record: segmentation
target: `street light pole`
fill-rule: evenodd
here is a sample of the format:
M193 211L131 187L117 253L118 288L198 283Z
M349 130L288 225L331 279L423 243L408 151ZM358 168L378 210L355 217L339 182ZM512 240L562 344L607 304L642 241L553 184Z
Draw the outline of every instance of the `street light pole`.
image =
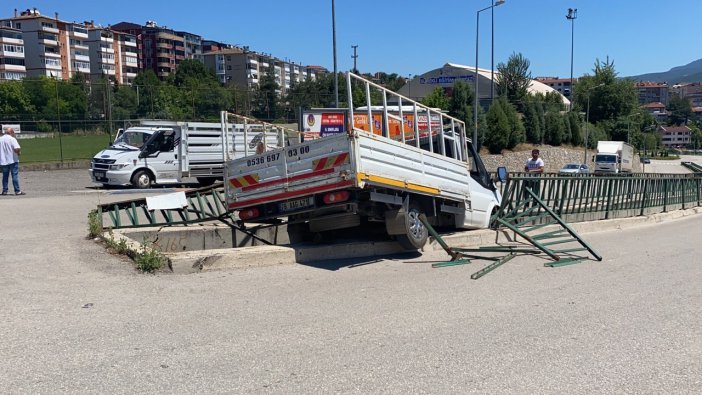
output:
M592 90L605 85L603 82L597 85L587 89L587 99L586 122L585 127L586 135L585 133L584 152L584 159L583 163L587 164L587 154L589 139L589 117L590 99L590 95Z
M477 136L478 124L478 109L479 103L478 92L478 70L479 48L479 21L480 13L486 10L491 9L504 3L506 0L496 0L489 6L479 10L476 13L476 43L475 64L474 87L475 98L474 99L474 127L472 137L472 143L477 152L478 146L478 140Z
M334 79L334 84L335 102L336 108L339 108L339 94L337 68L337 61L336 40L335 17L335 4L334 0L331 1L332 8L332 19L333 41L333 57Z
M568 11L568 15L566 15L566 18L571 21L571 58L570 81L570 89L568 97L570 100L570 109L572 112L573 102L573 62L574 56L573 58L574 50L574 21L577 17L577 9L569 8Z

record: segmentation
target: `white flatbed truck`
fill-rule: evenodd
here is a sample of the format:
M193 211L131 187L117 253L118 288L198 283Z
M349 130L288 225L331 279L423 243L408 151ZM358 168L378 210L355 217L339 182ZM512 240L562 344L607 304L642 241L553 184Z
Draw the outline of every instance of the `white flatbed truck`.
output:
M501 195L466 135L464 122L397 94L351 73L347 73L348 92L352 92L352 83L361 85L370 98L371 89L381 96L384 104L380 120L376 113L378 108L367 99L362 112L354 110L353 99L350 93L343 127L339 133L228 162L225 171L225 186L228 208L237 211L241 221L262 223L288 220L288 227L296 225L307 232L318 233L376 223L408 250L422 248L427 241L428 231L418 218L423 212L433 226L469 229L489 227L491 216L501 202ZM387 99L399 100L398 112L388 111ZM408 104L412 106L412 112L403 112ZM367 122L371 118L380 122Z
M148 188L153 184L168 184L181 183L186 176L196 178L201 185L209 185L218 179L223 179L224 163L228 160L255 153L257 145L261 144L267 149L283 147L289 139L298 135L297 131L288 130L282 127L239 115L231 115L237 122L227 122L223 119L218 123L161 121L142 121L137 125L119 131L113 144L95 155L91 162L90 175L93 182L109 186L125 186L129 185L139 188Z

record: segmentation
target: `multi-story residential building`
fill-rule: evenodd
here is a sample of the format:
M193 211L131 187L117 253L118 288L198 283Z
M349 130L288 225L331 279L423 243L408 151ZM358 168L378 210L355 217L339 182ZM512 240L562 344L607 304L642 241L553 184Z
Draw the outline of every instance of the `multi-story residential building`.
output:
M89 48L93 60L90 64L90 73L92 80L105 76L120 84L132 84L139 70L139 60L137 40L135 35L98 26L90 25L89 30L89 38L87 41Z
M659 126L659 132L661 135L662 144L667 147L682 147L687 145L691 143L692 132L690 128L686 126Z
M260 79L267 73L271 72L281 89L276 92L280 95L284 95L293 83L316 78L320 68L310 68L278 59L266 54L249 51L245 48L233 47L205 53L196 58L202 62L216 73L220 82L244 89L256 87L260 83Z
M686 98L690 101L692 107L698 107L702 106L702 83L696 82L698 83L680 84L675 85L671 88L671 92L675 93L681 97Z
M24 48L26 75L31 77L40 76L46 76L64 79L69 79L77 73L89 73L89 58L88 49L84 42L88 37L87 28L84 24L78 23L61 21L57 12L52 18L43 15L35 8L23 11L18 15L16 10L12 18L0 21L0 25L7 25L6 21L11 21L14 28L21 31Z
M185 50L184 53L186 59L195 59L198 55L202 54L202 37L191 33L179 31L175 33L184 39Z
M145 70L150 69L154 71L159 78L164 78L175 71L178 65L185 59L194 59L202 53L202 37L188 32L176 31L165 26L160 26L154 21L148 21L143 26L129 22L121 22L112 26L113 30L129 33L135 35L137 39L137 45L141 52L140 69Z
M643 105L651 103L661 103L667 107L668 101L668 84L666 83L643 81L635 83L635 88L638 93L639 104Z
M569 99L571 99L571 94L572 90L571 83L571 79L567 78L551 77L536 77L535 80L540 82L556 90L563 95ZM573 83L577 83L577 78L573 78Z
M14 28L13 21L7 20L0 23L0 80L18 80L22 79L26 76L25 59L24 42L22 38L22 34L19 30Z

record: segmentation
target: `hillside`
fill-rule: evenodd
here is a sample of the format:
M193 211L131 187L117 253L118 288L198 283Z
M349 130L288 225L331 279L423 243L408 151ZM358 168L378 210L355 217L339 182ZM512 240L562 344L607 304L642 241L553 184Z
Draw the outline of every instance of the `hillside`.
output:
M639 81L643 81L666 82L670 85L678 83L702 82L702 59L699 59L685 65L675 67L665 72L650 73L636 76L625 77Z

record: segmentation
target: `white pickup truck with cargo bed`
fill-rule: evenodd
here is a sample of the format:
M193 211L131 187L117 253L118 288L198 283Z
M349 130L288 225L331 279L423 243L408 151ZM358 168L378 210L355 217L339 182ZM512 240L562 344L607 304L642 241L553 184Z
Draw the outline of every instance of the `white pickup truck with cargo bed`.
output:
M129 185L139 188L148 188L153 184L166 184L181 183L185 177L195 177L201 185L209 185L218 179L222 179L225 161L254 153L258 145L262 145L267 149L284 146L292 132L281 127L238 115L232 114L235 122L230 123L223 120L219 123L160 121L142 121L137 125L119 131L114 143L94 156L89 170L92 181L107 186L124 186Z
M240 219L246 222L273 223L287 220L289 228L301 228L305 233L320 234L333 230L361 226L383 226L386 233L394 237L406 249L421 249L428 239L428 231L419 219L419 214L424 213L432 226L468 229L488 227L493 213L500 204L501 196L466 135L464 122L406 98L348 72L346 81L350 91L353 83L362 85L366 92L376 91L374 98L382 97L383 105L379 107L367 99L363 110L354 109L352 96L348 97L349 108L343 109L329 109L329 119L343 119L339 132L297 144L228 162L225 172L228 209L237 211ZM397 101L398 106L387 106L388 98Z

